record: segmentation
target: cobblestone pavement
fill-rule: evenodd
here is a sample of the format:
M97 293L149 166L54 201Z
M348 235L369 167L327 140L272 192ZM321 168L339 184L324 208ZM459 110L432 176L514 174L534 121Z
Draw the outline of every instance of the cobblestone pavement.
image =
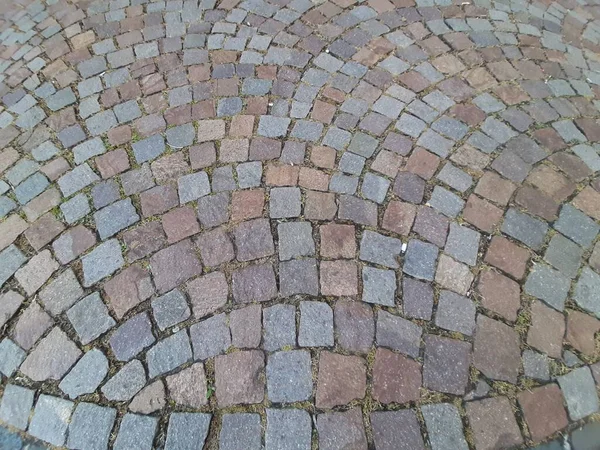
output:
M600 381L600 240L600 7L589 0L538 1L357 0L10 0L0 4L0 332L0 443L2 448L145 449L446 450L523 448L587 450L600 448L598 385Z

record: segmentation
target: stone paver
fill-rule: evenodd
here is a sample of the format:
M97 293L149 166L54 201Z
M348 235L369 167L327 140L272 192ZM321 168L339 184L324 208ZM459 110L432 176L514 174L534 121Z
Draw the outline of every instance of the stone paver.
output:
M451 2L447 0L289 1L20 1L0 4L0 393L0 420L18 428L0 428L0 447L25 448L37 437L51 445L75 448L126 448L407 449L491 449L520 446L587 448L598 432L584 424L598 409L600 302L600 19L594 1Z

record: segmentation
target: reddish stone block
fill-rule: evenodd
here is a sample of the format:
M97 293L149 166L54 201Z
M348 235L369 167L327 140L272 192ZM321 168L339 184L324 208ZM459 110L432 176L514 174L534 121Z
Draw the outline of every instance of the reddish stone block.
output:
M509 326L480 314L477 319L477 326L475 334L474 345L473 362L474 366L490 379L510 382L516 384L521 364L521 355L519 337L517 333L513 328Z
M481 273L477 288L480 294L480 300L483 307L500 315L512 322L516 320L518 311L520 307L520 287L518 283L500 274L493 270L487 270Z
M479 450L495 450L499 448L509 448L523 444L523 440L510 403L506 397L495 397L466 403L467 416L472 429L475 442L475 447Z
M358 268L356 262L352 261L345 261L340 260L336 261L322 261L320 265L320 274L321 294L327 296L352 296L358 294Z
M347 225L331 223L319 226L321 242L320 251L321 256L327 258L354 258L356 255L356 231L354 225Z
M341 355L327 351L322 351L319 360L319 366L316 395L315 403L318 408L331 408L335 406L347 404L353 400L363 398L366 392L366 365L364 360L357 356L349 356Z
M567 322L566 341L576 349L586 355L591 357L594 355L596 348L596 343L595 336L600 330L600 321L594 317L575 310L568 310Z
M232 193L231 214L231 219L235 222L259 217L263 215L263 212L265 200L265 194L264 189L256 189L252 190L236 191Z
M316 146L312 148L311 152L310 161L318 167L329 169L333 169L335 165L336 156L337 152L332 148L321 146Z
M373 368L373 395L374 399L384 404L395 403L405 403L418 400L420 398L421 376L421 367L419 363L405 356L395 353L390 350L382 348L378 348L375 355L375 362Z
M522 392L518 396L518 401L522 411L532 439L536 442L540 441L560 430L564 428L568 425L568 421L565 409L563 405L564 399L561 390L555 383Z
M479 181L475 189L475 193L480 195L485 198L501 205L507 205L516 188L515 184L510 181L503 178L493 172L486 171Z
M196 218L196 214L193 208L187 206L183 206L175 209L163 215L162 220L163 228L167 236L167 240L169 244L174 243L200 232L200 227Z
M469 223L483 231L489 233L491 233L500 222L504 212L499 208L471 193L463 211L463 218Z
M236 352L226 355L220 355L215 358L215 378L217 403L220 408L227 407L239 404L250 404L261 403L264 398L264 369L265 365L263 352L257 350Z
M405 168L408 171L418 175L425 180L431 179L439 166L441 159L437 156L420 147L417 147L408 159Z
M105 283L104 288L108 304L119 320L130 310L143 301L151 297L154 293L154 288L149 273L140 265L136 264L129 267Z
M551 308L546 306L541 302L536 300L531 304L531 323L528 331L527 340L527 344L547 354L553 358L561 358L562 352L563 337L565 332L565 321L563 315Z
M312 191L307 191L305 195L304 217L310 220L331 220L334 218L337 211L337 206L335 201L335 197L333 193L328 193Z
M101 174L102 178L106 179L129 170L130 166L128 156L126 151L122 149L117 149L100 156L95 159L96 165Z
M485 262L498 268L518 279L522 279L525 274L527 264L529 257L529 252L506 239L500 236L494 236L484 259Z

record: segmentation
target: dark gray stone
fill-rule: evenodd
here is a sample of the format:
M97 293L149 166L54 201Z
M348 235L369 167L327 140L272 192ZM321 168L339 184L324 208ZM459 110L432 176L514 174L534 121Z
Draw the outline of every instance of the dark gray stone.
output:
M449 232L444 250L448 254L457 260L472 266L476 265L479 248L480 238L481 237L480 233L464 226L451 222L449 228Z
M73 400L81 395L95 392L98 387L104 379L108 372L109 365L106 357L101 350L94 348L86 353L63 379L58 387Z
M450 291L443 290L440 295L435 320L436 325L444 329L451 331L456 331L471 336L475 328L475 318L476 310L474 302L468 298Z
M459 450L468 450L469 448L464 436L461 418L458 410L454 405L445 403L435 404L425 405L421 407L428 433L430 444L432 450L444 450L448 449Z
M114 355L119 361L128 361L140 352L154 343L155 339L152 333L152 325L148 317L147 313L143 312L132 317L118 327L118 328L112 335L109 342Z
M312 370L310 352L302 350L294 350L274 353L268 357L266 372L268 397L271 402L280 403L289 403L308 400L312 393L313 384L312 381Z
M316 260L312 258L307 259L284 261L279 264L279 274L280 296L287 297L298 294L304 294L317 296L319 292L318 272L317 267Z
M556 377L563 394L571 420L579 420L591 414L596 413L599 409L599 401L593 376L589 367L581 367L565 375Z
M28 433L37 438L56 446L61 446L65 444L67 430L74 404L70 401L42 394L37 401L32 419L28 431Z
M402 248L402 241L399 239L388 237L369 230L364 230L360 245L360 250L359 259L394 269L399 268L399 263L397 259L400 256Z
M561 209L558 220L554 223L554 228L586 249L591 246L600 228L591 218L569 204L565 204Z
M288 218L301 216L301 193L299 188L293 187L280 187L278 188L272 188L270 192L269 202L270 218Z
M152 450L153 446L153 442L158 423L158 418L150 416L127 413L123 418L120 425L118 434L113 447L114 450L129 450L133 448L141 450Z
M14 342L7 338L4 338L0 343L0 372L7 377L11 377L26 357L26 353L18 346Z
M298 335L298 344L303 347L333 346L334 342L333 323L333 312L331 308L327 303L315 301L302 301L300 304L300 323Z
M146 385L146 376L144 368L142 364L139 360L133 360L121 368L100 390L109 401L128 401Z
M367 266L364 266L362 270L363 287L362 300L367 303L378 304L388 306L395 306L395 295L397 284L395 271L391 270L379 269Z
M152 301L153 314L156 322L160 330L164 330L181 322L189 318L191 313L183 293L177 289L175 289L162 296L157 298Z
M296 333L295 306L280 304L263 309L263 323L264 331L263 348L267 351L275 351L287 346L296 347Z
M421 327L401 317L394 315L380 309L377 315L376 341L378 346L390 348L415 358L419 356L420 350L422 331Z
M137 213L135 208L132 203L131 198L128 198L114 203L102 209L94 214L94 218L97 230L102 240L108 238L139 221L140 217Z
M265 450L279 450L283 449L306 450L311 450L312 422L309 413L300 409L279 409L267 408L266 412L267 416L267 424L265 436Z
M403 272L414 277L430 281L433 281L436 268L436 262L438 255L438 249L435 245L412 239L408 243L403 268Z
M513 208L507 211L501 230L501 231L514 238L522 242L526 245L535 250L540 249L544 242L545 236L548 230L548 224L520 212Z
M93 450L103 450L107 449L111 432L116 416L116 410L112 408L104 407L89 403L79 403L73 413L69 427L69 434L67 446L71 448L79 448Z
M203 448L209 429L211 418L211 414L199 413L172 413L169 422L164 450L193 450Z
M564 275L570 278L574 278L577 274L581 261L583 250L576 244L560 234L555 234L552 238L544 255L544 259Z
M5 387L0 406L0 420L5 423L15 427L21 430L25 430L28 425L30 412L33 405L35 391L13 384L9 384Z
M236 413L232 414L223 414L221 430L219 436L219 450L262 450L262 431L260 415L252 413Z
M95 292L85 297L67 311L67 316L79 338L82 344L85 345L93 341L115 325L116 323L113 318L109 315L108 310L101 298L99 293Z
M281 261L303 256L313 256L315 253L315 246L312 234L312 226L310 222L287 222L278 224L279 257Z
M599 275L588 267L584 267L575 288L575 293L573 297L576 303L582 308L593 313L596 317L600 317L600 275Z
M393 450L426 450L424 445L416 415L413 410L406 410L396 411L380 411L372 412L370 417L373 430L373 439L377 449Z
M136 161L140 164L155 159L165 151L166 147L165 148L164 138L160 135L154 135L134 143L133 142L132 147Z
M88 287L94 284L104 278L114 273L125 264L122 256L120 243L116 239L112 239L105 242L96 247L93 251L82 257L82 265L84 277L84 286Z
M227 349L231 346L231 336L227 320L226 314L222 313L195 324L190 327L190 335L194 353L194 360L205 360L214 356L225 353Z
M566 299L568 295L570 287L570 279L566 277L559 272L542 263L534 265L531 271L524 286L524 292L542 300L550 306L559 311L563 311Z
M150 379L170 371L182 365L186 362L192 359L192 351L186 330L182 330L160 341L149 350L146 355L146 359L148 367L148 375Z

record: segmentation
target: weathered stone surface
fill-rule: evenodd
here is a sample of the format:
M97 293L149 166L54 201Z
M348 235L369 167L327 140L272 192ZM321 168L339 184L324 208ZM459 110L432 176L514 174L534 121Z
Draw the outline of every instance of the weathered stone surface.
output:
M133 360L125 365L112 377L108 381L101 389L102 393L108 400L115 401L128 401L138 392L143 388L146 383L146 375L145 370L142 364L139 360Z
M163 408L166 403L164 385L161 380L157 380L144 388L134 397L129 405L129 409L134 412L144 414L149 414Z
M226 355L222 355L215 358L216 397L220 408L239 404L250 404L263 402L264 396L264 356L261 351L253 350L249 351L238 352Z
M513 413L511 405L506 397L497 397L466 403L466 409L470 424L474 434L475 445L478 448L491 450L500 447L508 448L522 444L523 439Z
M406 409L397 411L376 411L371 413L370 417L373 430L373 437L376 448L389 450L393 449L408 450L421 450L426 448L421 435L416 415L413 410Z
M363 450L367 450L367 442L361 412L359 408L354 408L346 412L334 412L317 415L317 428L319 436L319 448L326 450L330 450L346 448L350 449Z
M473 352L473 365L489 378L497 380L506 381L516 384L521 364L520 345L518 334L510 327L498 321L486 317L480 314L477 319Z
M266 408L267 424L265 434L265 448L269 450L274 450L284 448L292 448L300 450L309 450L311 447L312 423L309 413L300 409L282 409Z
M170 398L179 405L186 406L194 408L198 408L208 403L207 392L207 385L203 363L194 363L194 364L176 374L166 377L166 380Z
M425 358L423 368L423 385L429 389L459 395L464 395L468 380L471 357L471 346L469 343L452 339L430 335L428 335L424 338L425 344Z
M193 277L201 273L202 266L195 253L192 242L186 239L176 244L174 244L158 252L151 257L150 262L151 269L157 291L161 294L167 292Z
M415 361L386 349L379 348L376 352L373 370L373 394L374 398L384 404L393 403L404 403L417 400L420 396L419 390L421 386L421 366Z
M60 328L54 327L46 337L41 340L34 350L30 353L21 366L20 371L26 375L34 381L59 380L75 363L82 353Z
M180 413L171 414L167 431L165 446L165 450L175 450L185 448L203 448L207 436L212 416L205 413Z
M523 411L529 430L534 441L540 441L553 434L557 431L567 426L568 421L565 409L563 405L563 397L559 387L555 384L551 384L534 389L529 392L525 391L519 394L518 398L519 404Z
M108 360L104 354L99 349L92 349L86 353L63 379L59 385L59 388L72 399L74 399L81 395L95 392L98 387L104 379L108 371Z
M355 399L363 399L366 389L366 367L363 359L356 356L348 356L340 355L326 351L320 353L319 363L319 367L316 396L316 405L320 408L331 408L338 405L344 405Z

